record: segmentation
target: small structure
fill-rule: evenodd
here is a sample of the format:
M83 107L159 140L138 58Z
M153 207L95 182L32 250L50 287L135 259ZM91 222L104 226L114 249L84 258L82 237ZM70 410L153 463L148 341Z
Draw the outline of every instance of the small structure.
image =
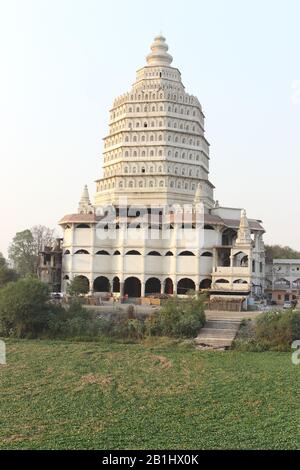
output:
M40 280L49 286L51 292L61 292L61 284L62 262L62 254L61 241L63 241L59 238L57 238L53 247L45 246L43 251L39 252L38 272L38 276Z

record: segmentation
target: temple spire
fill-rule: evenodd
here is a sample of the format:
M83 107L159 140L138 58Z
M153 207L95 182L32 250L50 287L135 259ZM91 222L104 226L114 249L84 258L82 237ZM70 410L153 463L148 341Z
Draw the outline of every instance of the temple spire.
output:
M151 50L152 52L146 57L147 63L150 66L170 66L173 60L172 56L167 52L168 50L168 45L166 44L166 40L163 35L160 35L156 36L152 45L151 46Z
M246 245L251 244L252 240L251 238L251 234L249 226L249 222L245 210L242 210L241 214L240 223L238 231L238 234L235 245Z
M80 213L89 213L94 210L93 209L90 201L88 187L89 186L85 185L83 190L81 198L79 202L78 211Z

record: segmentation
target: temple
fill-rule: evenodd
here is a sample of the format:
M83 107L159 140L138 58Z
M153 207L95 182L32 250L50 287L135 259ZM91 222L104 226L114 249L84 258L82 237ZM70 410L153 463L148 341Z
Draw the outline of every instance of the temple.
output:
M96 181L96 194L92 205L86 185L80 200L77 213L64 216L60 221L63 232L62 291L66 291L68 282L76 276L84 277L89 286L90 292L95 294L109 292L119 296L140 297L157 294L184 295L189 291L207 291L211 300L216 304L229 300L244 306L264 293L265 259L263 237L264 229L259 219L248 219L244 209L223 207L214 198L214 186L209 179L209 144L205 136L204 125L204 116L201 105L196 97L187 93L181 79L180 71L171 65L173 61L164 37L160 35L156 37L146 58L146 65L138 70L131 90L115 100L110 111L108 135L104 139L103 164L103 176Z

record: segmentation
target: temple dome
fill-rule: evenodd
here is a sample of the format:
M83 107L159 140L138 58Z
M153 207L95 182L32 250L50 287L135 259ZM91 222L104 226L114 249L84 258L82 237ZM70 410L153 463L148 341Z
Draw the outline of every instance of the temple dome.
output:
M169 48L167 44L166 45L166 40L162 35L158 35L160 36L155 37L153 44L151 46L151 50L152 52L146 57L147 63L150 66L170 66L173 60L172 56L167 52Z

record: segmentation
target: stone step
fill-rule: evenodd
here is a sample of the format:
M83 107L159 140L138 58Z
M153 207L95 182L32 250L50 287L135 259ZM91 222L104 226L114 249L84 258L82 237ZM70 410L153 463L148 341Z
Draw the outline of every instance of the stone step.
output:
M230 338L235 337L236 333L236 330L221 329L209 328L204 327L199 333L201 337L207 336L218 337L228 337Z
M240 325L241 320L234 318L218 317L220 318L209 317L204 327L200 331L198 336L195 340L196 347L199 349L216 349L223 350L228 349L231 345L236 335Z
M205 328L224 329L233 330L237 331L240 325L240 322L230 322L220 321L208 320L205 325Z

